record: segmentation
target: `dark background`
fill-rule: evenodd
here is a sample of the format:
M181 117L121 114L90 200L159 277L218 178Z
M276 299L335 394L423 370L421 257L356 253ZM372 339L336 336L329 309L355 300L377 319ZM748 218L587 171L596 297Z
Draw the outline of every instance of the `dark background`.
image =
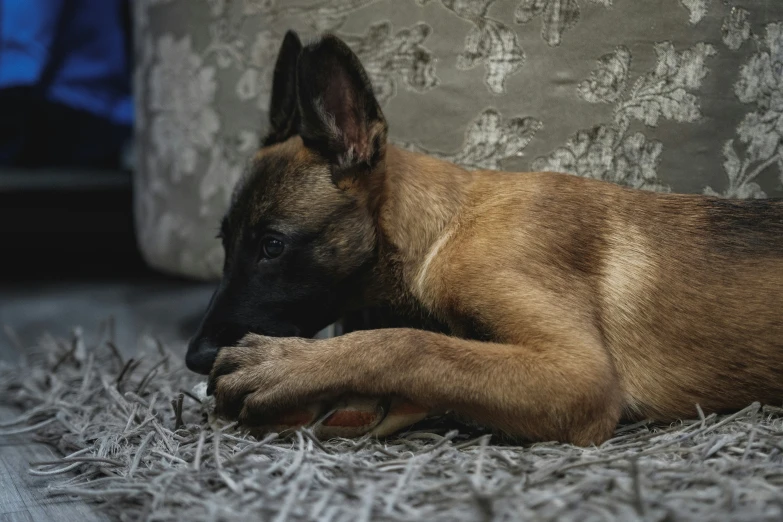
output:
M151 269L144 261L137 244L134 226L132 175L134 165L132 103L133 40L130 14L131 0L0 0L0 328L0 359L18 357L21 344L26 351L44 333L68 337L73 327L81 326L88 337L98 331L101 322L115 319L118 346L131 353L146 335L183 347L194 331L214 285L170 276ZM103 108L107 99L122 107L122 118ZM56 94L64 86L78 94L73 100Z

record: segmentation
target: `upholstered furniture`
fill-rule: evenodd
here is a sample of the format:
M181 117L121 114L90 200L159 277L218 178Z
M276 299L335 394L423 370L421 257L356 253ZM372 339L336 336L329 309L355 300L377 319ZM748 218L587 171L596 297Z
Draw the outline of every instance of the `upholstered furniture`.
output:
M470 168L499 168L516 171L548 169L604 179L649 190L706 193L742 198L780 196L783 166L783 2L693 0L137 0L136 7L138 166L135 183L137 229L145 259L159 270L210 280L219 274L222 253L214 234L232 188L265 131L272 67L283 33L291 27L307 38L323 31L335 31L358 52L370 74L390 125L391 138L399 144L446 158Z

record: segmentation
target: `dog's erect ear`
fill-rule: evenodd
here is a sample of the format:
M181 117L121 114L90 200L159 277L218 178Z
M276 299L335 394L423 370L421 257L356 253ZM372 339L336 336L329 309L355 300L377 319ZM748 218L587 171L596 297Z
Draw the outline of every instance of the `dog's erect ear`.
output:
M296 86L297 64L303 47L297 34L290 30L286 33L281 45L275 65L269 112L271 128L269 133L263 141L264 146L284 141L297 133L300 119L296 94Z
M327 35L317 42L309 45L304 49L299 60L297 81L300 116L300 134L306 146L316 150L330 161L336 174L357 174L373 168L384 155L386 143L387 127L383 114L373 92L371 83L358 58L346 44L335 36Z

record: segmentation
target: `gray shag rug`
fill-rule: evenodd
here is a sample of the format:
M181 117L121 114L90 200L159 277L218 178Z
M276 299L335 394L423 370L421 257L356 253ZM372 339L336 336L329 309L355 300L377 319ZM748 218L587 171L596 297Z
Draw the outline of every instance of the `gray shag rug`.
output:
M50 477L52 495L75 495L95 503L97 508L120 520L287 520L360 521L377 520L428 521L525 520L601 521L668 520L730 521L783 520L783 409L754 404L731 416L710 415L669 426L654 427L644 423L619 428L614 438L599 447L581 448L555 443L512 445L474 432L461 433L436 424L384 441L368 439L319 441L305 429L286 437L253 438L231 425L215 424L197 392L201 379L183 369L182 356L153 343L135 359L125 360L118 349L106 339L87 344L77 330L74 339L60 340L45 336L20 364L0 368L0 401L25 411L15 422L2 425L0 434L27 433L60 449L64 458L53 462L31 463L31 473Z

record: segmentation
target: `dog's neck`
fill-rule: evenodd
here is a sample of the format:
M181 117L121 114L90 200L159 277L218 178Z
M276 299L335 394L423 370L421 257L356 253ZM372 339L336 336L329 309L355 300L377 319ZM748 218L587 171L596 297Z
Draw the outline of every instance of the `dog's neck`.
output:
M383 282L384 299L395 304L416 305L411 289L417 274L430 250L460 210L475 175L451 163L421 154L400 149L390 145L387 150L385 162L386 167L382 185L377 188L380 192L375 200L377 207L375 211L380 244L378 274Z

